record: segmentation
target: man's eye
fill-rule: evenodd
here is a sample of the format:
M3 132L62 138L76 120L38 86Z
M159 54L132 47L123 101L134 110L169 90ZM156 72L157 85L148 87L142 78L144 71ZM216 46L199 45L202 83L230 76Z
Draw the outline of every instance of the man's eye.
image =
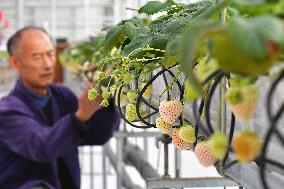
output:
M55 53L54 52L50 52L49 54L48 52L48 56L55 56Z
M38 60L41 59L41 56L39 55L33 57L34 60Z

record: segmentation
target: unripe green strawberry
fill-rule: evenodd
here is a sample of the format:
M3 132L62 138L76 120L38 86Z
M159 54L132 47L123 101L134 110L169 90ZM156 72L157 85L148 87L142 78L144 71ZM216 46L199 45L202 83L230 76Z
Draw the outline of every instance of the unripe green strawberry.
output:
M98 94L96 90L94 89L90 89L92 90L88 90L88 99L91 100L95 99L96 98Z
M230 102L229 100L229 105L230 105L232 110L236 117L242 120L247 120L253 117L255 113L258 101L259 101L259 91L257 87L253 85L247 85L249 86L245 86L241 87L241 91L243 99L240 103L234 104L230 104Z
M99 78L99 80L101 80L105 78L106 76L104 72L100 71L98 72Z
M115 101L116 105L118 103L117 100L120 100L120 106L122 107L126 106L129 102L127 95L127 93L128 89L124 88L122 88L122 93L121 91L120 99L116 98L116 103Z
M136 108L135 104L131 103L127 105L126 108L126 119L131 122L137 120L138 116L137 118Z
M159 110L160 115L165 122L169 124L173 124L181 114L182 112L183 107L182 103L179 100L173 99L169 101L163 101L160 103Z
M230 87L228 91L226 93L226 98L229 104L234 105L235 105L242 102L244 98L241 91L239 87Z
M172 135L172 141L175 147L180 150L186 150L190 148L189 142L188 144L187 142L182 140L179 136L179 129L174 129Z
M131 81L132 77L130 72L126 72L122 74L122 81L127 84Z
M135 90L131 90L127 92L127 96L129 100L130 103L136 103L136 100L137 94Z
M249 130L244 130L244 131L237 133L233 139L232 144L233 150L235 154L237 159L242 163L246 163L255 159L260 154L262 146L261 140L259 136L254 132Z
M151 85L149 85L143 94L143 96L146 100L150 99L152 94L153 88L153 86ZM147 84L145 83L143 83L142 86L141 90L143 88L145 88L143 87Z
M162 118L160 117L159 116L156 120L156 127L164 134L169 134L169 132L172 127L170 124L164 122Z
M109 106L109 104L108 100L104 99L101 103L100 105L105 107Z
M186 125L182 126L179 130L179 136L182 140L187 142L190 143L194 143L196 139L195 134L195 128L191 125Z
M223 159L225 156L227 151L228 145L228 139L226 135L224 133L220 132L215 132L211 137L209 141L211 146L212 150L214 156L219 159Z
M110 92L104 91L103 91L102 95L103 99L107 100L109 98L110 94Z
M196 92L192 86L189 81L186 80L184 84L185 84L185 91L184 96L186 101L191 101L196 100L199 96L197 92Z
M212 149L208 141L204 142L201 142L196 145L194 153L195 153L197 159L199 160L200 164L204 166L205 167L213 166L216 162L217 160L213 154Z
M197 78L201 81L203 81L212 73L218 68L217 60L213 58L209 58L211 59L207 62L207 58L201 58L203 59L199 59L198 69L196 73Z
M269 69L276 61L280 54L280 47L282 43L284 30L282 21L276 17L268 16L258 16L251 19L235 18L228 24L225 26L224 30L220 30L213 39L212 56L218 59L218 64L223 71L230 73L236 73L242 75L249 75L256 76L267 73ZM269 28L269 32L267 32L267 28Z

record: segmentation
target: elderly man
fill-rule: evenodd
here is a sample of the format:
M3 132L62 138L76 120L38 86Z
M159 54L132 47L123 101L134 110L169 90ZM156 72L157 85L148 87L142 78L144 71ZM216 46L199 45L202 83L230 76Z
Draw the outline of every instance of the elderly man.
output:
M99 97L92 101L87 100L88 85L78 100L72 92L67 88L61 85L53 85L55 58L54 50L49 35L42 29L34 27L26 27L14 34L9 40L7 46L10 55L8 59L9 63L17 73L19 77L15 87L9 95L0 100L0 189L29 189L34 187L38 188L59 189L80 189L80 174L78 156L78 146L83 145L99 145L103 144L111 137L114 130L118 128L119 122L119 118L114 109L113 104L106 108L99 107L102 99Z

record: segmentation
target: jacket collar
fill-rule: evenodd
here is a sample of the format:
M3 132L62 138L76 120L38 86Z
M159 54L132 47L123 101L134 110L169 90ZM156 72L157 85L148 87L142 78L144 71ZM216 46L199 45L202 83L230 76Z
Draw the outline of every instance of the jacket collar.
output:
M25 95L32 99L36 104L42 108L46 106L51 96L51 91L49 87L48 89L48 96L41 96L37 94L31 90L26 86L25 85L22 81L23 80L18 79L17 84L21 90L25 93Z

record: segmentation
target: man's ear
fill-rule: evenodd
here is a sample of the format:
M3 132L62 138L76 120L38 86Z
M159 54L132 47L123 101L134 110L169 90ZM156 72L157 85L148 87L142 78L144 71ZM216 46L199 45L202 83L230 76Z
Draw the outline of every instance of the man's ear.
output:
M19 73L19 63L16 57L12 55L13 56L9 56L8 59L8 61L11 66L15 72L17 72L18 75Z

